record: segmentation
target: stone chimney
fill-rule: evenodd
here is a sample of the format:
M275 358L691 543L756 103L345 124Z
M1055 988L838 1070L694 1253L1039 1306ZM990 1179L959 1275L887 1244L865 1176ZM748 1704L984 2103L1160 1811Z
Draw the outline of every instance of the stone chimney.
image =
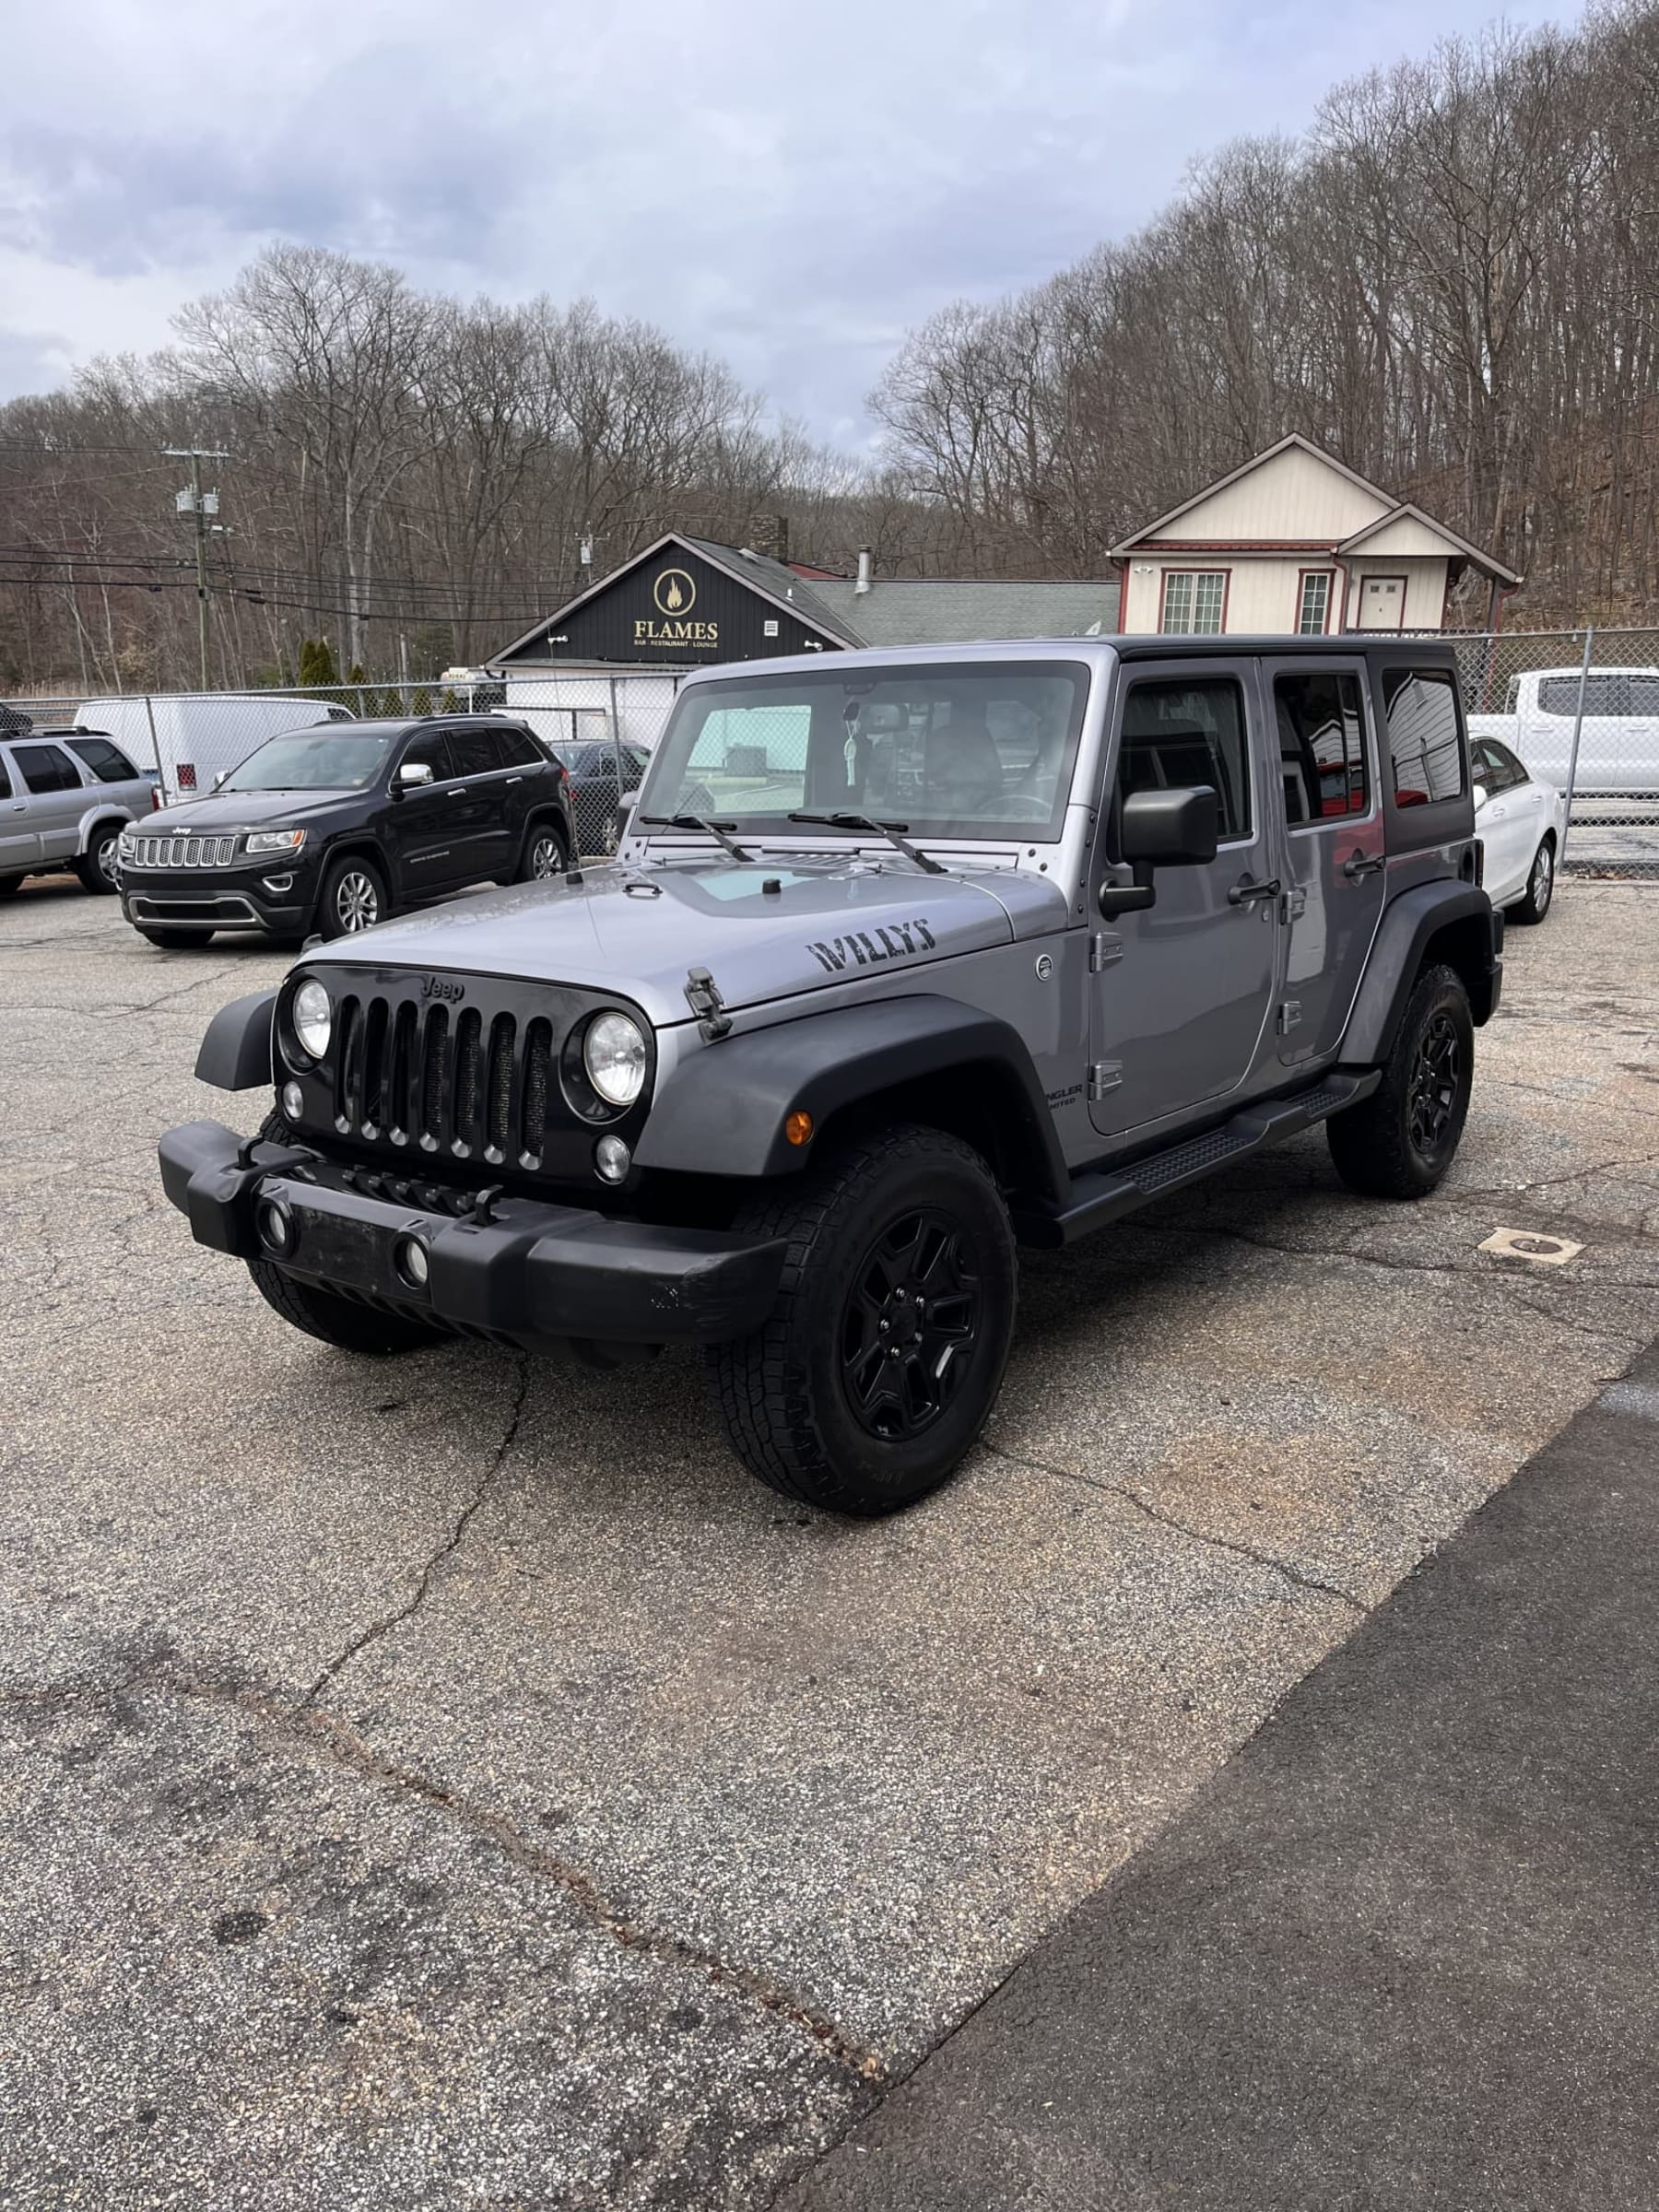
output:
M780 564L787 565L789 561L789 521L787 515L776 514L769 518L769 527L764 547L770 557Z

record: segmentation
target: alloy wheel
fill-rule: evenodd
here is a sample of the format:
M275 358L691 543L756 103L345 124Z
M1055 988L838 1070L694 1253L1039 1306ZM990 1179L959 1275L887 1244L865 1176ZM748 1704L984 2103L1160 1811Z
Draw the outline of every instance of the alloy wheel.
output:
M335 912L345 934L355 934L371 926L379 920L379 897L376 886L367 875L354 869L342 876L335 892Z
M533 879L545 880L559 872L561 863L560 850L558 840L548 831L537 835L532 844L530 859L530 873Z
M883 1441L908 1441L932 1425L948 1406L971 1368L981 1328L981 1285L960 1221L936 1208L908 1211L880 1232L855 1272L842 1309L839 1343L841 1379L850 1407L862 1427Z
M118 883L118 836L111 836L100 843L95 852L95 864L102 879L113 888Z
M1410 1095L1408 1127L1412 1145L1420 1157L1430 1158L1445 1140L1454 1112L1461 1079L1462 1053L1457 1029L1450 1014L1441 1009L1430 1018L1418 1041Z
M1540 916L1550 903L1553 892L1553 854L1547 843L1541 845L1535 861L1532 879L1529 888L1532 905Z

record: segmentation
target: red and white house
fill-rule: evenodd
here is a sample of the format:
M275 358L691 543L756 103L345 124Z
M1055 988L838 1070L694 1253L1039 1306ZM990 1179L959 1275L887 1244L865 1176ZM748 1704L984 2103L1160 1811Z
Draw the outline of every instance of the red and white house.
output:
M1120 629L1128 634L1332 634L1345 630L1432 630L1444 628L1450 590L1471 569L1487 582L1488 628L1500 594L1520 583L1513 572L1410 502L1401 502L1298 434L1289 435L1110 550L1124 578Z

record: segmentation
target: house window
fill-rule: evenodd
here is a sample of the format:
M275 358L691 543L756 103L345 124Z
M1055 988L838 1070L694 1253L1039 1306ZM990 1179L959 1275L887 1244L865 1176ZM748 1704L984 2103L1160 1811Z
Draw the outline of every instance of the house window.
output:
M1227 580L1227 571L1203 572L1168 570L1164 573L1164 596L1160 629L1164 634L1218 634L1222 631Z
M1326 632L1332 579L1330 571L1304 571L1300 577L1297 630L1300 635L1323 635Z

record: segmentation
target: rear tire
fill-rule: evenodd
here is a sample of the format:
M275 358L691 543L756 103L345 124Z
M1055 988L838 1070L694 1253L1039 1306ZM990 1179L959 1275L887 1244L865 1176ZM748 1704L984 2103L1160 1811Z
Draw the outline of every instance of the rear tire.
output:
M554 823L538 820L530 826L513 880L519 882L548 880L564 873L569 865L569 853L562 832Z
M143 927L137 933L157 948L171 950L206 947L214 934L209 930L181 928Z
M885 1514L917 1500L952 1474L982 1431L1000 1390L1011 1341L1017 1300L1016 1247L1006 1206L983 1159L956 1137L926 1126L901 1124L877 1131L829 1156L784 1192L773 1187L740 1217L739 1227L788 1242L778 1304L765 1326L749 1337L708 1347L704 1366L732 1449L754 1475L779 1493L825 1510L865 1518Z
M1546 918L1553 900L1555 876L1555 853L1552 840L1547 836L1541 842L1535 858L1524 898L1511 910L1517 924L1539 924Z
M84 889L94 894L113 894L118 888L113 870L114 854L121 830L121 823L108 822L100 825L94 831L87 852L75 862L75 872Z
M1377 1090L1367 1099L1330 1118L1325 1126L1331 1155L1341 1179L1354 1191L1371 1196L1402 1199L1422 1198L1439 1185L1453 1162L1465 1121L1472 1088L1474 1025L1465 985L1453 969L1439 964L1425 971L1414 989Z

